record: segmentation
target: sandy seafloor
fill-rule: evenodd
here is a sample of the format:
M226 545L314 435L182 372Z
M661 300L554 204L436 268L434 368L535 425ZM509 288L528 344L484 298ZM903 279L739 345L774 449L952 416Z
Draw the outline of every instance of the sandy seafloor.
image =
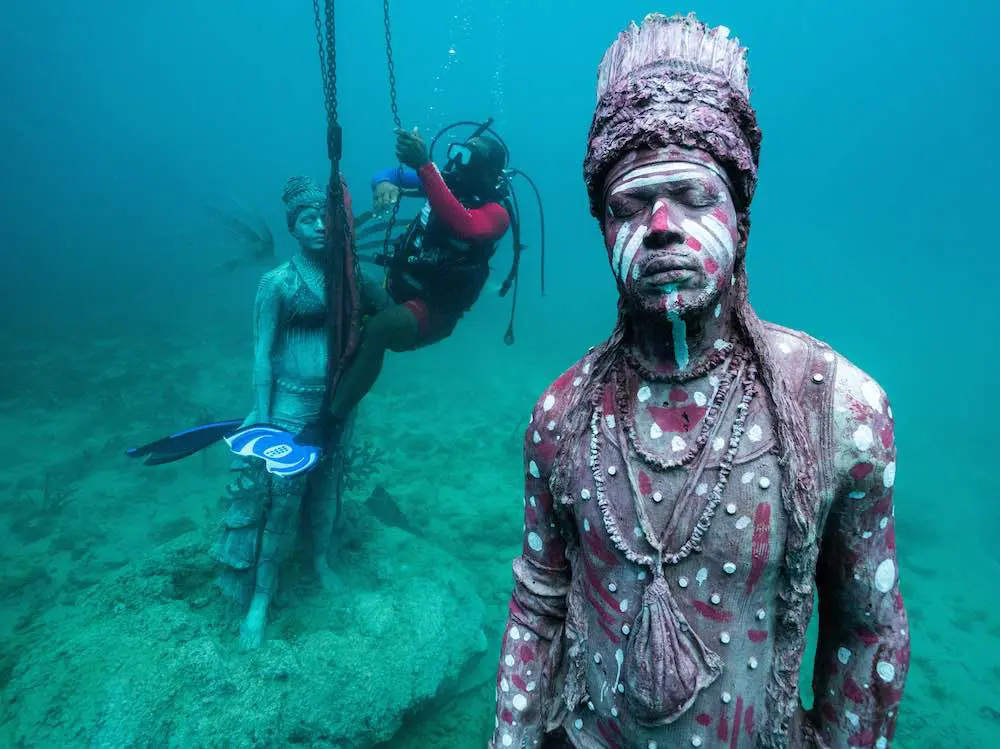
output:
M36 337L8 336L0 343L5 367L0 416L0 449L5 465L0 478L0 691L0 746L19 706L7 688L11 678L57 629L74 627L77 599L101 581L188 533L210 539L219 516L218 499L227 478L228 455L219 447L174 466L146 468L122 456L125 447L207 419L243 416L249 397L249 350L244 340L221 344L210 335L179 327L116 335L108 330ZM489 325L487 346L474 325L435 349L391 358L382 380L360 409L356 439L370 441L384 452L378 476L423 538L447 550L472 577L497 631L502 627L511 582L510 561L519 549L522 524L521 438L529 410L542 387L559 374L557 365L537 365L515 349L503 349L497 325ZM920 435L899 416L918 409L895 404L901 449L896 512L902 583L912 628L912 665L895 746L910 749L1000 746L1000 608L996 605L1000 570L989 514L969 515L960 504L971 500L985 507L996 495L992 465L978 466L957 491L941 478L942 467L925 458L938 448L933 426ZM489 680L461 697L418 714L388 745L402 749L483 747L493 726L493 683ZM326 600L319 594L302 600L316 612L350 610L351 590L345 589ZM373 483L348 495L347 504L364 502Z

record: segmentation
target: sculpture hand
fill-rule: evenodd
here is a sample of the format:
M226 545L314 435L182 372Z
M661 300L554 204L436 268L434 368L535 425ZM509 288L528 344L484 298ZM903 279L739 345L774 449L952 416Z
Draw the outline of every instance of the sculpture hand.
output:
M391 209L394 204L400 199L400 189L395 185L387 181L383 181L378 183L375 187L374 192L373 209L376 214L380 214Z

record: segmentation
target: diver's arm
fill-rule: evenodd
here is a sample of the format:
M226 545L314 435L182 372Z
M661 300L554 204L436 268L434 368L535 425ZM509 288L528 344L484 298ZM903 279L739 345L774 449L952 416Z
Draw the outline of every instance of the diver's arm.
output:
M417 171L434 212L457 237L464 240L499 240L507 230L510 224L510 218L506 209L498 203L493 202L476 209L467 209L451 192L437 168L432 162L427 162Z
M273 374L273 351L277 333L281 307L281 298L276 270L265 274L259 283L255 300L253 321L254 351L253 381L255 397L255 405L254 420L258 423L267 423L271 418L271 411L274 379Z
M415 170L408 167L397 166L383 169L376 173L371 180L371 186L373 190L381 183L387 182L399 188L404 195L410 195L423 196L423 190L420 178Z

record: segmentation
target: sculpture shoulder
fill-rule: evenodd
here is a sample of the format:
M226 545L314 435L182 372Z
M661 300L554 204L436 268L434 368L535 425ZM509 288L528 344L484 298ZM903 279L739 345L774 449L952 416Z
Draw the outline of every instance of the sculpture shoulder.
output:
M788 367L802 382L809 374L804 365L819 352L829 362L833 362L833 441L835 453L835 469L841 482L848 483L862 471L879 472L894 460L894 426L892 412L887 394L877 381L849 359L819 340L803 332L766 323L767 337L779 360L788 357Z
M526 455L534 462L533 471L537 470L545 474L549 471L556 451L556 446L561 440L560 432L570 409L577 408L586 408L587 404L578 402L580 393L577 389L583 385L590 371L593 357L593 349L587 355L573 365L546 387L535 403L525 435L525 443Z
M572 407L575 400L575 390L583 384L590 372L594 355L594 349L567 369L544 390L536 402L533 411L533 421L554 425L561 421L565 415L568 408Z
M895 451L894 420L889 398L880 383L844 356L836 354L837 364L833 405L833 418L836 472L844 485L865 478L861 473L869 474L885 482L886 487L891 486L895 469Z
M271 298L280 297L292 290L298 280L298 274L292 262L288 261L264 273L259 280L257 288L257 294L259 298Z

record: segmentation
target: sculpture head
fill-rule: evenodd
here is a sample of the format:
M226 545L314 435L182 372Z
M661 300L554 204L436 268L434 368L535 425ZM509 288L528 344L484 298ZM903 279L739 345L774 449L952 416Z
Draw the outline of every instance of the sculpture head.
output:
M598 72L598 103L592 121L584 170L592 212L601 225L610 262L622 296L623 308L634 313L699 313L716 308L735 278L745 281L745 253L749 224L749 209L756 183L761 134L750 104L746 52L724 27L710 29L692 15L668 17L652 13L639 26L631 23L606 52Z
M326 193L309 177L295 176L287 180L282 199L286 206L286 215L288 230L297 241L304 252L310 253L323 252L326 243L325 223Z
M677 145L664 148L644 148L630 152L613 166L604 182L602 226L608 255L626 309L635 314L687 316L721 309L720 301L731 285L739 242L738 215L730 181L720 164L706 151Z

